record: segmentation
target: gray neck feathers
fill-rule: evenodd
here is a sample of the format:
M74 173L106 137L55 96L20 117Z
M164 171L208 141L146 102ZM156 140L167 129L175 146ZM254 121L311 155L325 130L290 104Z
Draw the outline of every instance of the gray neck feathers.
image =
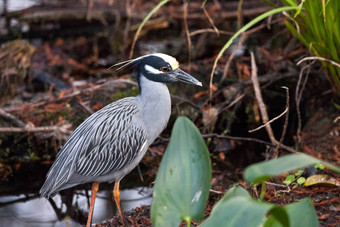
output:
M149 145L156 139L166 126L170 117L171 113L171 99L169 91L166 84L152 81L148 79L142 75L140 75L139 80L140 89L142 90L141 94L138 96L140 107L146 127L149 130L148 135L148 141Z

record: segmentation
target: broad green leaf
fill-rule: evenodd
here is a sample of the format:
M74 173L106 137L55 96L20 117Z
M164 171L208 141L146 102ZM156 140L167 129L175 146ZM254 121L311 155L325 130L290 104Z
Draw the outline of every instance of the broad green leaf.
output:
M189 222L191 220L200 221L203 217L209 192L211 180L211 167L209 153L204 141L200 133L194 124L187 118L183 117L179 117L176 121L171 134L170 142L163 157L156 179L153 195L153 202L151 208L151 218L154 227L170 227L179 226L182 220Z
M240 186L235 186L231 188L227 191L227 192L219 201L215 206L216 207L220 202L224 202L229 199L234 197L239 196L249 198L251 198L247 190Z
M285 208L284 207L276 206L274 208L270 210L269 214L269 218L266 221L263 226L266 227L288 227L289 225L289 219L288 214Z
M281 208L285 210L287 215L288 215L289 225L285 224L282 223L282 217L281 215L285 213L283 212L277 212L273 211L266 222L264 226L267 227L282 227L286 226L295 227L305 226L312 227L318 227L319 225L318 219L312 202L309 198L298 202L287 205Z
M227 191L227 192L218 202L214 207L213 210L219 209L219 206L224 206L220 204L223 204L228 200L230 199L238 196L239 197L251 198L247 190L240 186L235 186L231 188Z
M241 196L237 196L224 200L222 198L223 202L219 202L213 209L211 213L209 218L201 224L201 227L229 227L252 226L261 226L265 222L266 218L266 214L276 205L258 201L253 199L249 197Z
M244 179L254 184L264 181L272 177L280 175L280 174L303 168L314 165L314 164L321 163L330 169L340 174L340 167L335 166L308 155L300 153L301 154L293 154L284 156L273 160L267 161L262 162L250 165L245 170L244 175Z

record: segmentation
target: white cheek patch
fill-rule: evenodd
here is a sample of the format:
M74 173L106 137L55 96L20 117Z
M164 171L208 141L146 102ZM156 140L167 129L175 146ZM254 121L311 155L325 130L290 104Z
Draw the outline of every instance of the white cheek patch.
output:
M153 74L159 74L163 73L163 72L149 65L145 65L145 70Z

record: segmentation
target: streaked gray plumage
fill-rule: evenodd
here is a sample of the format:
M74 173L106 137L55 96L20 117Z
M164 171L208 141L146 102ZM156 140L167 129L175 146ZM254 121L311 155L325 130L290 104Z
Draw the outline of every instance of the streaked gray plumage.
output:
M142 152L141 148L147 139L146 133L143 129L144 125L140 121L142 118L136 103L136 98L129 97L110 104L95 113L85 120L71 135L62 149L58 154L55 162L47 175L47 181L41 189L42 196L52 196L59 191L73 186L79 184L93 181L97 178L106 176L106 175L121 169L135 159L139 152ZM120 174L116 174L115 178L120 178Z
M87 226L90 225L94 203L95 195L98 190L98 186L100 182L115 182L114 197L122 218L122 213L119 203L119 181L134 168L142 159L149 146L165 128L169 119L171 112L171 101L169 91L165 83L180 81L201 86L201 83L191 76L178 68L178 63L175 58L164 54L152 54L122 63L121 69L128 66L137 66L137 77L140 90L140 94L136 97L130 97L119 100L108 105L93 114L82 123L76 129L70 136L64 146L58 154L54 163L48 173L47 178L40 191L42 196L49 197L54 195L61 190L69 188L82 183L93 182L91 198L91 203Z
M170 108L171 104L170 95L166 85L141 78L141 82L145 88L143 94L136 97L130 97L119 100L108 105L93 114L82 123L71 135L62 149L57 156L56 160L47 175L47 179L40 192L44 196L52 196L59 191L83 183L96 181L101 182L112 182L120 179L133 169L144 155L149 146L166 126L170 115ZM137 162L136 158L139 154L141 158Z

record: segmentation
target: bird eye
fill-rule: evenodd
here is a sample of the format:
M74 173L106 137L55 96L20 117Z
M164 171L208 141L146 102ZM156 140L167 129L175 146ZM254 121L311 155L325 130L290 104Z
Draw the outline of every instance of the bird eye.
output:
M167 67L162 67L161 70L163 72L168 72L169 70L169 68Z

